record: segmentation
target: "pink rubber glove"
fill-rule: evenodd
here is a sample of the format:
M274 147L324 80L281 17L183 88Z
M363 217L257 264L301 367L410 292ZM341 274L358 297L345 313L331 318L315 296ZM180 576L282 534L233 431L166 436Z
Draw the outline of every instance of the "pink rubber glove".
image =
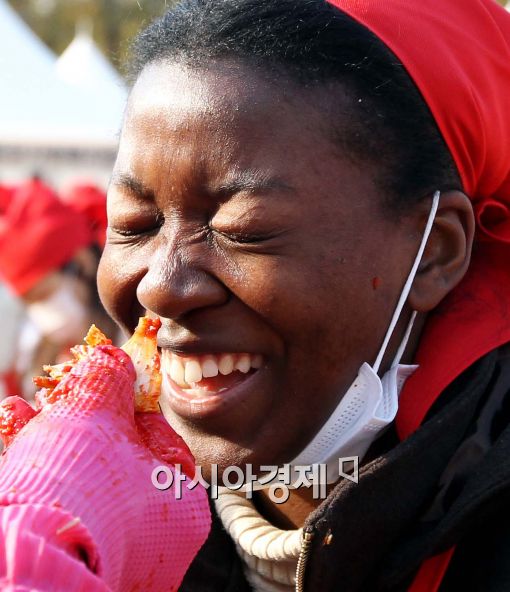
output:
M115 346L103 345L97 347L66 375L37 413L19 397L9 397L0 406L0 429L7 438L8 446L0 462L0 588L5 591L86 592L170 591L178 588L189 565L206 538L210 527L210 517L206 491L199 486L190 490L183 482L181 499L176 499L174 487L166 491L157 490L150 481L154 467L180 463L188 476L194 469L193 459L187 447L158 413L135 413L133 391L135 372L129 356Z

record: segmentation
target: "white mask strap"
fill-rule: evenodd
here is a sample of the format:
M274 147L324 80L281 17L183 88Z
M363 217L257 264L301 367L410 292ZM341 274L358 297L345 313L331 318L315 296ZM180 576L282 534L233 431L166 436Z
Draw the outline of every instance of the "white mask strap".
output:
M417 311L413 311L409 322L403 339L397 351L394 359L391 366L392 368L398 365L400 362L408 343L413 326L417 315Z
M434 194L432 205L419 249L410 273L404 286L394 312L388 329L379 353L373 366L373 370L377 373L379 369L391 337L400 317L401 313L409 295L414 280L433 226L439 204L440 195L440 191L436 191ZM399 348L392 365L393 366L399 363L407 344L416 315L414 310L404 338Z

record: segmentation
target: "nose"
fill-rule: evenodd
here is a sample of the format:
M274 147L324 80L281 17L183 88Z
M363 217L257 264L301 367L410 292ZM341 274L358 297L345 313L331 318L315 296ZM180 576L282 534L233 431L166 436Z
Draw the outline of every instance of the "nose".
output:
M146 273L138 285L137 290L137 297L140 303L144 308L161 317L176 320L196 310L220 306L229 300L229 291L219 280L211 274L206 265L206 258L202 255L198 257L197 245L176 247L169 247L157 249L152 256Z

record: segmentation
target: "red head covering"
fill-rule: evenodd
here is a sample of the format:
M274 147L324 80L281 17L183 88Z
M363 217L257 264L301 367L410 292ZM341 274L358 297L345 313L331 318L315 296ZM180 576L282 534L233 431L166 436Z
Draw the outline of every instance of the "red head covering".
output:
M0 276L16 294L22 295L29 291L40 280L72 259L77 250L90 244L90 236L85 219L60 201L50 188L37 179L22 185L16 190L10 201L9 206L0 218Z
M106 198L106 193L98 187L92 184L77 184L72 187L62 195L62 199L69 205L84 216L88 221L96 243L101 247L105 246L107 223Z
M402 395L396 426L402 438L416 429L442 390L465 369L484 354L510 340L510 14L492 0L328 0L331 4L348 14L379 37L401 61L422 94L432 113L455 161L466 193L473 201L477 223L477 234L472 263L466 277L429 317L416 358L420 367L407 382Z
M0 184L0 215L4 214L8 207L10 203L12 197L15 191L15 187L6 185Z

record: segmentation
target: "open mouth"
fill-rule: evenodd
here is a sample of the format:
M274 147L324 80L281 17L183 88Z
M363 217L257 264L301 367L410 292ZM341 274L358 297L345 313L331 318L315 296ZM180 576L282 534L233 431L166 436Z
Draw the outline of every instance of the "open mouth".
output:
M179 355L163 349L161 356L161 367L163 376L171 385L176 386L181 394L186 394L193 398L205 397L221 393L244 381L261 367L263 360L261 354L236 353L208 354L199 356Z

